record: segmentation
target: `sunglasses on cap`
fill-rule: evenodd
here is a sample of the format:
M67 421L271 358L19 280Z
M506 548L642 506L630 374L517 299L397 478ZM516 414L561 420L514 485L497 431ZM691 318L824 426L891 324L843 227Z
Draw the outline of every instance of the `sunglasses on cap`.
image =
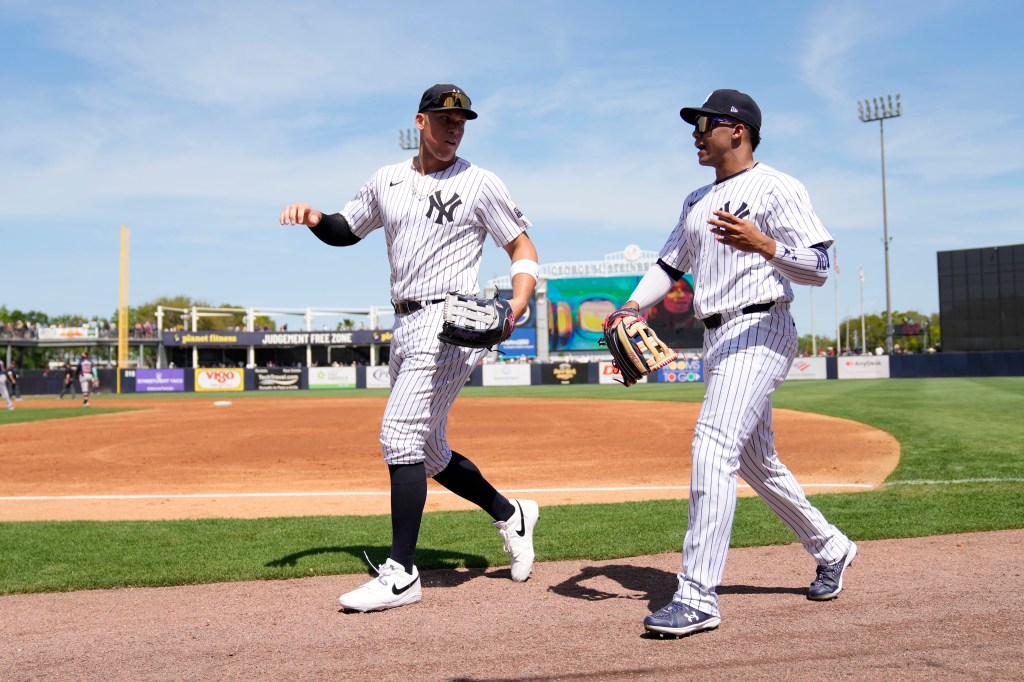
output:
M723 125L734 126L740 123L731 119L720 117L701 116L697 116L694 124L696 133L703 134L712 129Z
M471 99L463 92L456 92L441 93L429 104L429 109L445 109L450 108L467 109L471 109Z

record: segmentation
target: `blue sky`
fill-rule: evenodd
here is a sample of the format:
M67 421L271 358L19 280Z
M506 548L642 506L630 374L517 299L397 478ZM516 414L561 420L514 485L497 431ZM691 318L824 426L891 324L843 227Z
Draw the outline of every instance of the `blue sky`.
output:
M1017 1L813 2L409 2L27 2L0 0L0 255L0 305L55 314L111 315L118 305L119 225L131 227L130 305L176 294L258 308L355 307L388 303L388 269L381 232L350 249L331 249L303 231L278 226L277 215L284 204L301 199L327 211L338 211L377 167L409 156L398 145L398 130L410 127L421 92L435 82L456 82L470 94L481 117L470 124L459 154L501 176L529 220L542 261L596 260L633 244L657 251L676 221L684 195L711 180L711 172L697 165L689 128L677 117L680 106L698 105L713 88L732 87L752 94L765 114L758 158L804 181L821 219L837 240L839 314L860 313L859 266L864 268L863 300L866 313L885 312L879 125L858 120L857 101L900 92L904 115L885 124L885 143L893 309L938 312L936 251L1021 243L1024 232L1016 205L1024 182L1024 52L1019 45L1024 6ZM821 290L798 287L794 310L801 333L831 334L836 324L836 291L832 280ZM482 281L507 273L507 256L489 242L480 275Z

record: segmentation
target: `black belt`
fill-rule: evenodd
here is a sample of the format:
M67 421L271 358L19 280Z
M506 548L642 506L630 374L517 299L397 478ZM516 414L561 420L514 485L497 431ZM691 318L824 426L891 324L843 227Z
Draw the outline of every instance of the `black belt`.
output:
M427 305L439 303L443 302L446 299L440 298L442 299L436 299L424 301L411 300L391 301L396 314L407 314L415 312L421 309Z
M741 314L750 314L760 312L764 312L770 310L775 304L773 301L768 303L756 304L747 306L741 309ZM706 329L710 330L720 327L724 321L721 313L717 313L701 320Z

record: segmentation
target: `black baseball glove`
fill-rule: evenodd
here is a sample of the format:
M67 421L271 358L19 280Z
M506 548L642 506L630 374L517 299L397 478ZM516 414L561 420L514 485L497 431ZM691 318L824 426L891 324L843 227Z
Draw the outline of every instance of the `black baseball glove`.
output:
M452 292L446 295L443 312L444 322L438 337L442 342L465 347L490 349L509 338L515 327L515 321L510 302L500 298L486 299Z
M613 364L619 371L622 378L621 383L625 386L631 386L651 372L677 359L678 354L666 346L640 316L639 310L631 308L623 308L614 312L605 319L603 326L604 333L600 343L607 346L613 358Z

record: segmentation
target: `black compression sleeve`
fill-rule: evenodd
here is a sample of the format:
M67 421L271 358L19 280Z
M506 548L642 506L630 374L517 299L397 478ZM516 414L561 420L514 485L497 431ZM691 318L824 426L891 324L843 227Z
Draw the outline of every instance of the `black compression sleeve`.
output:
M339 213L329 215L324 213L321 221L317 226L310 229L315 236L323 242L332 246L350 246L360 241L360 237L353 233L345 217Z
M661 259L657 259L657 264L672 280L677 281L682 277L684 273L674 268Z

